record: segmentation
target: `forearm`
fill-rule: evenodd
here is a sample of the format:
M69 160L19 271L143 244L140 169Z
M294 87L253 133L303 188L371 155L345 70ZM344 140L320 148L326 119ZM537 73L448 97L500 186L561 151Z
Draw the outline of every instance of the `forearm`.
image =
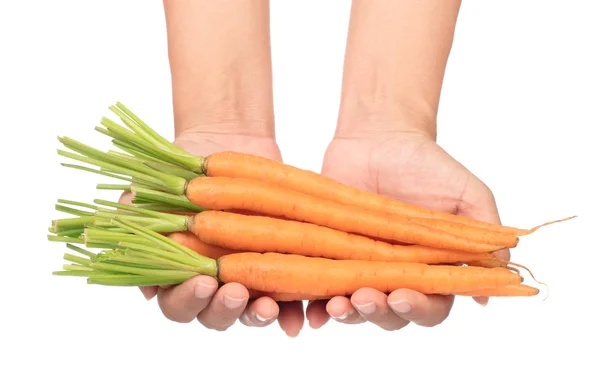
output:
M169 63L171 70L175 131L176 135L187 129L203 132L241 133L260 136L272 136L274 132L272 89L272 75L270 49L269 0L226 1L202 0L163 0L167 29Z
M436 118L443 78L452 43L456 21L460 6L460 0L430 0L426 1L404 0L389 1L383 0L353 0L342 87L339 122L337 136L364 134L369 134L375 131L396 131L408 127L436 138Z

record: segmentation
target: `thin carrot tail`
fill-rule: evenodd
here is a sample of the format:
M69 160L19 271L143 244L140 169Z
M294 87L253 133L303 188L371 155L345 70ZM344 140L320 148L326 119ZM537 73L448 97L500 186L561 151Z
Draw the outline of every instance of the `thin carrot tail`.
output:
M529 229L522 229L517 232L517 236L523 236L531 234L543 227L557 223L567 221L575 218L578 216L574 215L576 216L571 216L564 218L563 218L556 220L549 221Z
M519 268L525 270L537 284L541 285L545 287L547 294L543 300L544 302L549 294L549 286L545 283L535 278L533 273L530 268L529 268L524 265L516 263L512 261L500 258L494 256L494 259L481 260L475 261L469 264L478 266L491 268L498 267L503 267L515 272L520 275L520 271Z

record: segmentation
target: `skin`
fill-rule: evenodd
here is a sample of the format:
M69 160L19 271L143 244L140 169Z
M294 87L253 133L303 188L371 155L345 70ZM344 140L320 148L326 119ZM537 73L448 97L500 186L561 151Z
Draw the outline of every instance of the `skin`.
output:
M322 174L357 187L411 203L496 223L500 222L493 195L488 187L442 149L436 142L437 126L436 118L444 71L451 46L460 0L411 1L353 0L351 13L339 116L336 132L325 153ZM176 144L193 153L204 155L223 150L234 150L282 160L275 140L269 33L269 3L265 0L248 1L164 0L172 81ZM319 328L333 318L339 322L350 324L370 322L386 330L399 330L410 323L430 327L440 324L449 314L455 297L428 296L409 290L398 290L387 295L372 289L361 289L349 298L337 297L327 301L310 302L305 310L302 302L278 303L267 297L249 301L246 288L238 284L226 284L217 290L216 281L209 277L196 277L177 286L143 288L142 292L147 299L155 297L166 318L178 322L191 322L196 320L208 328L223 331L238 321L248 326L264 327L277 321L287 336L297 336L307 319L311 328ZM474 298L481 304L487 303L487 298ZM508 251L502 251L499 256L508 258ZM122 201L128 201L128 194L123 194Z

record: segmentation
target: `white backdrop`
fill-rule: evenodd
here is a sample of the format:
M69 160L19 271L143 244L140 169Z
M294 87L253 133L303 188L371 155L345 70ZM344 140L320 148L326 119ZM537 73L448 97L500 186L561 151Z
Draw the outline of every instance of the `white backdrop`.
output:
M55 1L5 1L0 6L0 102L2 129L2 227L5 233L1 258L0 376L14 376L55 373L65 376L161 376L222 374L241 375L361 375L381 373L396 375L497 375L526 376L568 372L581 376L600 375L596 359L599 330L596 293L600 248L597 239L599 221L598 144L600 89L600 30L598 1L464 1L445 78L439 117L439 143L483 180L494 191L504 224L526 227L563 216L578 215L577 219L541 230L521 240L513 258L533 269L537 277L551 286L549 298L493 299L484 309L468 298L458 299L449 318L437 328L410 327L389 333L367 324L352 326L331 322L317 331L305 326L298 338L287 338L276 323L262 330L237 324L224 333L210 331L195 323L180 325L164 319L154 300L147 303L137 289L88 286L82 279L53 277L50 272L61 267L64 245L46 242L46 229L56 214L53 207L57 197L88 201L96 197L115 199L112 194L93 191L98 177L61 168L56 136L64 135L83 140L102 140L93 129L110 104L121 100L165 136L172 137L171 94L162 3L158 1ZM335 128L350 1L273 1L271 11L277 136L285 162L316 171Z

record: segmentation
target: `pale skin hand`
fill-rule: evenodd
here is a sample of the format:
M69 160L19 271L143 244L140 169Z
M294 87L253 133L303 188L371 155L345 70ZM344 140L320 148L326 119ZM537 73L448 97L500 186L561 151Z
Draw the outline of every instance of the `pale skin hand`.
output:
M280 152L275 141L272 96L268 1L251 1L165 0L164 5L167 25L169 53L172 81L176 144L192 153L204 156L223 150L231 150L259 155L281 161ZM196 320L208 328L222 331L233 325L239 319L244 325L260 327L268 325L277 320L284 331L292 337L298 334L304 322L302 302L279 304L267 297L249 300L248 290L240 284L226 284L217 289L217 281L210 277L198 276L176 286L166 287L143 287L142 291L147 300L157 296L158 306L169 320L188 323ZM121 199L127 202L127 195Z
M325 155L322 174L356 187L417 205L495 223L500 223L494 197L488 187L436 144L437 125L436 121L438 105L446 63L451 47L460 0L409 1L353 0L338 127ZM307 308L306 316L312 328L318 328L325 324L331 316L342 323L360 323L369 321L387 330L401 329L412 322L422 326L435 326L446 320L454 301L454 296L424 295L414 291L401 289L387 294L366 288L354 293L350 298L336 297L328 301L311 302ZM476 302L486 305L488 298L477 297ZM509 258L509 250L503 250L498 256Z

